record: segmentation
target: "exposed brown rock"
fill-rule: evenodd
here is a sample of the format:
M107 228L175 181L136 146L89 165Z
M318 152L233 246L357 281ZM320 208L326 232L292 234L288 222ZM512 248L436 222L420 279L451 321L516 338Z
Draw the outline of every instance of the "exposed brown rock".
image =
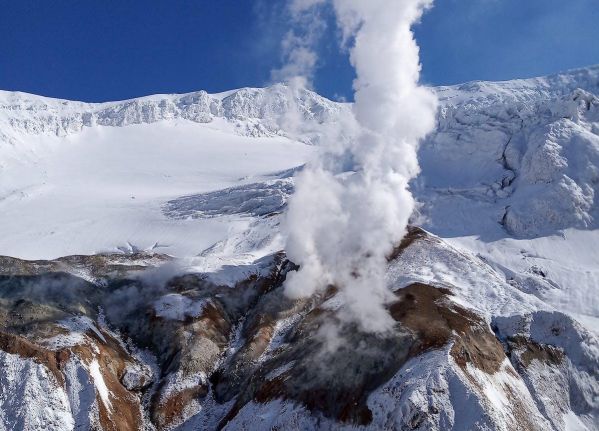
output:
M449 301L450 291L420 284L414 284L399 291L400 301L391 307L393 316L418 334L418 339L411 354L416 355L427 349L441 347L452 341L453 345L450 354L473 386L483 395L484 391L467 370L468 364L491 376L501 370L506 356L502 345L480 316ZM511 412L516 420L510 424L508 429L521 430L540 430L539 426L530 420L530 410L510 385L504 385L503 389L509 394ZM520 377L510 366L503 370L512 374L516 380ZM534 350L533 354L537 354L538 350Z
M543 362L555 365L559 365L563 362L565 355L562 349L550 345L540 344L522 336L517 336L508 338L508 344L510 351L518 350L519 356L519 363L527 369L533 360L537 360Z
M6 352L30 359L46 367L52 374L60 386L64 386L65 380L61 370L65 362L73 355L79 357L84 363L89 365L93 360L97 360L105 383L110 392L112 407L109 411L97 395L100 425L104 431L136 430L141 429L142 422L140 401L138 397L126 390L119 381L124 370L126 362L130 357L117 341L108 334L103 332L105 342L97 338L95 334L89 333L90 338L95 338L96 343L78 345L70 348L53 351L38 345L20 336L0 331L0 349ZM97 347L99 352L94 351Z
M94 360L98 361L100 371L105 384L109 391L111 408L107 408L97 393L96 397L99 410L99 420L103 431L140 430L143 422L139 397L127 390L121 382L128 361L133 360L126 350L109 334L103 331L104 342L94 333L90 331L86 334L96 342L92 344L81 344L71 348L72 353L78 356L87 366Z
M54 377L59 385L64 386L64 377L60 370L60 364L63 363L65 358L68 358L69 353L65 351L56 352L48 350L29 341L23 337L0 331L0 349L8 353L31 359L38 363L47 367Z
M114 253L87 255L75 255L62 257L55 260L28 260L15 258L7 256L0 256L0 275L20 276L27 275L37 275L63 271L73 268L79 268L83 269L92 276L100 278L108 276L125 276L131 271L146 269L145 262L156 264L170 260L170 256L154 253L140 252L130 254Z
M506 356L502 347L482 317L451 301L451 289L416 283L396 291L397 300L388 306L396 325L395 330L383 335L362 333L357 326L340 322L335 312L320 305L338 293L334 286L306 301L291 301L283 295L282 287L286 272L295 266L280 255L275 260L271 274L266 277L254 275L239 283L235 289L213 285L199 275L177 277L169 282L167 290L206 302L201 315L180 321L156 316L151 305L119 320L119 328L139 346L150 348L156 355L161 370L150 405L150 417L159 430L168 429L184 421L192 405L207 396L210 383L198 378L197 384L178 390L169 378L189 379L202 375L210 378L216 402L237 401L219 425L224 427L249 401L266 402L280 398L294 401L316 414L349 424L366 425L372 422L372 414L367 405L369 395L396 374L408 360L430 350L452 345L450 355L466 373L468 364L490 375L499 371ZM91 331L87 335L98 348L99 352L90 343L52 353L17 335L0 333L0 349L13 351L45 364L62 384L61 366L74 354L88 365L96 359L109 392L111 408L107 408L98 395L99 421L103 430L139 429L143 426L140 398L148 382L126 387L122 382L128 366L134 360L120 342L103 331L104 340ZM78 312L94 319L93 310L97 303L55 303L47 311L44 304L30 304L9 298L7 307L0 303L0 325L18 321L18 330L36 328L37 335L53 334L58 328L52 321ZM23 272L57 271L65 266L89 265L95 275L104 276L113 270L114 258L71 257L58 263L38 262L19 263ZM521 356L523 363L528 364L534 359L559 360L559 354L544 347L527 346ZM397 259L411 244L428 236L422 229L410 227L406 236L388 259ZM297 317L281 345L268 351L278 322L291 316ZM338 346L327 345L327 338L322 334L331 329ZM240 335L234 354L228 353L234 333ZM134 280L126 280L113 288L139 284ZM411 423L417 427L424 418L414 416ZM7 262L0 259L0 274Z
M492 375L500 370L502 362L507 358L500 343L493 335L490 331L480 328L473 327L463 335L456 338L455 343L450 352L455 361L461 368L465 370L468 363L486 373Z
M402 239L400 243L391 253L387 258L388 261L392 261L398 258L404 250L408 248L411 244L420 239L425 238L428 234L422 229L418 227L414 226L408 226L406 234Z
M339 421L365 426L372 421L372 415L366 402L370 393L397 373L406 361L430 349L441 348L451 342L455 343L450 353L463 368L468 363L490 374L496 372L505 358L502 347L481 317L450 301L450 290L423 284L414 284L397 291L398 300L389 306L390 314L398 322L394 333L381 335L361 333L356 327L343 325L336 321L334 312L317 307L305 316L288 340L288 346L274 358L267 361L249 377L236 392L240 394L238 401L221 423L222 427L249 401L267 402L278 398L294 400L309 409ZM319 333L322 327L331 324L336 325L341 346L332 351L328 351L323 337ZM285 371L273 378L268 378L269 373L290 363ZM254 336L260 338L265 332L265 326L256 325ZM226 376L232 370L224 370Z
M469 363L488 374L492 374L498 371L506 356L501 345L482 318L470 311L451 302L449 298L451 293L448 289L438 288L418 283L399 290L397 294L400 299L389 307L393 317L418 335L417 340L410 355L415 356L431 348L439 348L446 345L450 340L454 339L454 344L451 350L451 354L459 365L464 368Z
M191 388L187 388L173 394L160 404L159 408L154 410L153 419L154 423L159 430L168 429L184 420L183 414L185 409L189 404L206 396L208 392L208 388L204 385L199 385Z
M174 391L165 396L165 391L171 390L166 383L169 375L178 374L183 377L202 374L206 376L210 375L222 353L227 347L232 327L226 312L220 303L215 300L210 300L204 307L200 316L195 319L189 319L184 322L168 321L162 330L170 327L173 331L168 342L171 347L169 358L164 364L164 369L163 373L164 381L159 387L151 402L151 414L154 424L160 429L166 429L180 422L187 407L193 402L206 395L208 391L207 386L201 382L195 386L186 388L178 392Z

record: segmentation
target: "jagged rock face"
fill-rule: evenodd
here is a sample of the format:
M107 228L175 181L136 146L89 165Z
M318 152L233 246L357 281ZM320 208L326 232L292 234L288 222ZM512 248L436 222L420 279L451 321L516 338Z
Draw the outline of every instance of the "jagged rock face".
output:
M122 255L81 257L34 263L4 258L1 271L20 273L0 280L0 361L6 373L0 380L0 421L6 426L20 426L25 429L232 429L341 429L357 427L368 429L567 429L564 418L572 416L592 430L596 426L599 359L597 338L561 315L541 312L510 317L498 315L490 321L485 310L462 305L468 294L461 285L420 281L406 269L429 253L452 263L443 253L455 253L457 271L491 271L475 258L453 250L440 240L414 228L390 258L390 286L397 298L387 306L397 326L388 334L366 334L336 318L336 288L303 300L290 301L281 289L286 273L296 268L280 254L272 258L269 272L242 280L233 288L216 285L200 274L177 276L160 285L144 274L165 257L138 254L129 261ZM85 281L75 276L81 263L89 268L94 263L96 277ZM119 272L107 271L117 261L122 265ZM492 287L481 278L480 290ZM60 295L47 286L60 286Z
M559 312L550 312L540 311L528 315L497 318L493 323L495 330L506 346L510 360L534 396L539 409L555 428L559 428L569 421L569 425L573 427L594 429L597 425L599 382L596 354L599 350L598 340L581 327L577 322ZM575 412L575 417L569 412Z

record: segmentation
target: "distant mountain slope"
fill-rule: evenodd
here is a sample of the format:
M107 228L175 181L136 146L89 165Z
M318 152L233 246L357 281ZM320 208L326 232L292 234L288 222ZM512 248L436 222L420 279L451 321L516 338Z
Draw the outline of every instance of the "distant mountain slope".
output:
M441 102L438 128L423 145L419 154L423 174L412 185L421 203L422 224L431 231L479 254L523 289L599 328L599 264L599 198L599 66L548 77L495 83L479 82L437 89Z
M332 127L352 106L332 102L306 90L295 91L280 84L263 89L249 88L213 95L201 91L182 95L156 95L126 101L95 104L52 99L21 93L0 92L0 206L26 206L51 187L58 198L66 193L68 184L89 183L90 192L101 190L107 184L140 195L155 187L171 189L155 199L169 198L243 184L235 181L219 182L217 165L206 171L205 165L237 163L245 156L251 164L260 159L265 168L237 169L238 178L269 174L298 165L307 159L310 149L301 149L302 143L318 144L324 124ZM550 234L565 228L593 228L599 211L594 199L598 182L599 66L548 77L504 82L477 82L436 89L441 101L438 130L423 144L420 154L422 174L414 183L414 191L425 205L423 212L431 221L426 227L442 235L461 236L474 234L499 237L504 230L517 237L532 237ZM59 255L113 249L131 240L146 248L155 242L173 245L171 252L178 255L175 240L149 232L146 238L124 232L120 238L88 243L45 254L42 244L29 252L21 248L7 249L0 240L0 251L27 257L55 257ZM213 143L226 141L231 150L215 151L208 149ZM67 209L57 214L54 223L66 227ZM288 158L288 162L267 162L268 154L281 150L274 158ZM79 201L82 207L89 204L85 196L70 196L69 201ZM300 142L287 147L274 142L285 138ZM69 172L65 183L53 184L64 172ZM40 230L57 233L55 229L40 223ZM243 140L239 137L273 138L262 141ZM98 178L100 171L109 171L110 179ZM251 142L266 142L259 151ZM36 212L33 207L16 212ZM70 208L67 212L75 216L77 208ZM122 212L130 205L120 202ZM13 237L10 243L24 243ZM161 176L159 184L149 184ZM195 169L194 159L201 169Z
M0 91L0 119L8 139L14 134L15 138L21 133L28 134L53 134L60 136L81 132L84 128L97 126L120 127L137 124L148 124L163 120L183 119L198 123L209 123L216 119L224 119L232 122L239 133L245 136L272 136L288 130L280 121L284 115L293 110L299 114L298 121L305 123L312 121L320 123L332 121L340 115L340 111L348 109L343 105L334 103L308 90L293 90L280 84L265 88L245 88L212 95L202 91L178 95L155 95L117 102L97 103L88 103L48 98L25 93Z

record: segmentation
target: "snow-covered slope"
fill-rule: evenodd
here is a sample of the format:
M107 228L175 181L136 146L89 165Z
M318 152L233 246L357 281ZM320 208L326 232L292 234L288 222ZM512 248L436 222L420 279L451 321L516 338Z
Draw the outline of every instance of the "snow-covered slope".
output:
M428 195L420 197L429 204L432 219L437 230L445 235L483 234L494 236L508 234L520 237L534 237L551 234L570 227L589 229L596 227L598 205L594 199L599 181L599 68L595 67L553 77L498 83L481 82L436 89L441 101L437 130L423 147L420 156L423 173L421 180ZM461 201L459 219L451 216L456 208L455 200ZM436 213L443 213L445 217L436 217Z
M523 291L531 292L556 306L599 328L599 253L599 66L550 77L498 83L479 82L437 89L441 102L437 130L422 147L419 155L423 173L414 185L420 201L424 204L421 210L426 228L478 253L492 263Z
M0 273L0 366L11 372L0 378L0 426L33 429L66 429L89 426L200 429L319 429L364 427L374 429L599 429L599 203L599 66L548 77L495 83L479 82L435 89L440 99L437 130L423 143L419 155L422 171L411 187L421 204L412 221L432 234L414 230L389 263L388 280L399 301L390 307L399 332L378 340L350 329L340 335L334 325L335 291L300 302L287 301L280 288L285 273L294 266L278 253L284 247L279 227L287 199L293 191L293 175L316 149L325 133L351 111L351 105L332 102L306 90L295 92L283 85L215 94L158 95L128 101L93 104L57 100L19 93L0 92L0 257ZM322 350L323 339L334 343Z
M278 177L284 171L304 163L311 151L310 143L317 142L319 137L314 126L330 121L348 111L347 107L330 102L311 92L293 93L284 86L279 85L264 89L244 89L214 96L201 92L178 96L154 96L128 101L95 105L50 99L19 93L0 93L0 254L29 258L52 258L70 254L157 247L167 253L180 256L195 255L231 233L247 227L247 220L230 219L188 220L162 213L162 206L167 202L187 195L207 192ZM292 118L296 118L303 126L285 127Z

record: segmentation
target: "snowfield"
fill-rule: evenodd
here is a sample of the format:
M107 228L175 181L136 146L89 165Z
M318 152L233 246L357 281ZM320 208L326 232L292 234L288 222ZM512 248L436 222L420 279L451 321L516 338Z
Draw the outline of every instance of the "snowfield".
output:
M281 227L286 204L294 189L293 176L318 150L319 143L352 108L305 90L296 93L283 85L215 94L156 95L127 101L96 104L58 100L20 93L0 92L0 255L1 259L0 323L31 313L18 294L41 306L34 318L54 322L49 330L31 327L41 351L0 335L0 429L71 429L105 422L126 403L134 422L165 429L262 429L276 426L285 429L506 429L599 430L599 65L548 77L504 82L476 82L435 89L440 101L436 131L423 142L419 154L421 172L411 185L420 206L411 223L426 229L388 265L388 284L405 305L412 294L420 305L432 300L436 307L420 311L434 326L450 322L444 345L406 308L393 317L409 330L398 339L369 341L401 356L380 365L369 352L360 357L363 340L352 337L351 354L325 359L366 374L371 360L391 375L368 393L360 393L350 413L327 410L316 416L306 394L319 393L319 378L305 382L293 371L323 362L314 349L313 333L326 329L326 321L317 320L335 308L335 296L291 304L281 295L280 278L287 270L278 253L284 246ZM79 279L62 298L62 279L45 284L42 294L28 277L19 291L10 284L12 276L41 276L47 272ZM72 354L63 364L63 384L42 363L48 356L42 350ZM133 347L135 331L146 334L140 344L156 347L153 355ZM438 348L419 351L408 344L409 335ZM181 272L189 276L166 289L165 283ZM329 391L347 391L338 378ZM255 395L251 400L234 391L241 387ZM176 398L182 410L175 415L170 400ZM343 362L355 353L360 363ZM371 422L365 421L364 411L372 411Z
M151 124L120 127L100 126L62 137L38 135L22 144L28 149L4 165L1 174L2 238L0 242L0 254L26 258L53 258L73 254L89 254L120 249L129 245L142 249L160 248L161 252L179 256L194 255L248 223L244 220L196 219L183 220L163 214L162 208L165 203L186 195L212 191L262 180L270 175L303 163L310 153L310 146L281 137L266 137L252 138L225 132L212 127L183 120L163 121ZM14 152L21 152L19 148L11 147Z

